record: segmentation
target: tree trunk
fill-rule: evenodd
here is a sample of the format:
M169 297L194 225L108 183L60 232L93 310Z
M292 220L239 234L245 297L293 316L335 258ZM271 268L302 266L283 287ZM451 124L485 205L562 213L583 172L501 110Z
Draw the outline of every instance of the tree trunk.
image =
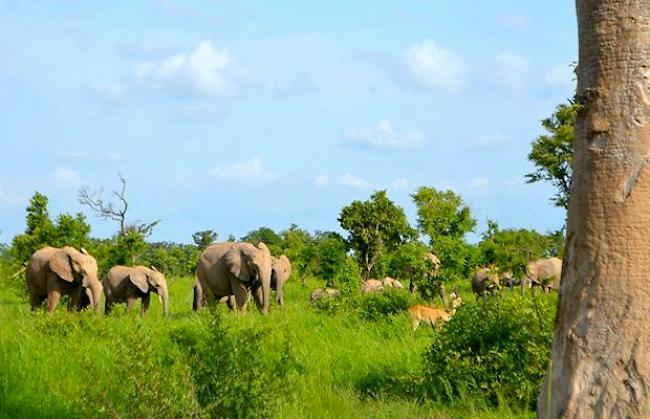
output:
M584 106L577 117L574 150L574 171L569 204L566 246L550 368L540 395L538 413L540 418L621 418L650 416L650 405L647 393L650 380L650 284L648 269L650 258L650 171L646 167L650 155L650 0L576 0L579 30L578 101Z

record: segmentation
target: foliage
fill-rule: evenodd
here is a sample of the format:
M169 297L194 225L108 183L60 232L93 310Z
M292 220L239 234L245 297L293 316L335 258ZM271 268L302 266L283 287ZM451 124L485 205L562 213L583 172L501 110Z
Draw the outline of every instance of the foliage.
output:
M441 260L441 277L446 281L459 279L468 277L475 266L475 256L474 249L465 240L466 234L474 230L477 221L471 216L470 208L464 204L461 197L450 190L444 191L439 191L432 187L420 187L415 194L410 195L417 207L418 221L418 227L421 233L429 237L430 245L433 252Z
M11 253L14 264L20 265L28 261L32 254L38 249L47 245L59 247L69 245L77 248L88 247L90 240L88 236L90 232L90 227L87 223L84 214L78 213L74 216L67 214L60 214L57 218L56 223L52 222L48 210L48 198L37 191L30 200L29 205L26 209L26 228L25 233L15 236L12 242Z
M422 298L429 301L439 292L442 285L442 276L438 274L439 268L429 256L430 252L426 245L418 241L413 241L400 246L391 258L389 275L398 278L408 278L412 285L416 287Z
M450 321L443 326L440 332L434 335L431 348L425 356L424 384L430 398L450 402L469 395L483 398L488 404L495 405L503 401L511 405L527 408L534 408L541 381L549 359L553 328L553 317L555 310L555 299L545 295L540 297L520 296L516 293L509 293L505 299L483 299L477 302L467 302L460 307Z
M212 230L203 230L195 232L192 236L194 244L201 250L205 249L209 245L217 240L218 234Z
M321 278L325 281L327 287L336 287L335 283L341 273L343 266L346 262L347 257L345 240L339 234L331 232L325 232L323 233L318 233L312 245L314 249L312 256L314 259L313 267L311 271L312 274Z
M562 232L543 235L533 230L521 229L500 229L497 223L493 221L488 221L488 230L484 233L481 241L478 245L479 265L484 266L494 265L502 272L510 271L515 277L520 278L525 274L526 266L530 261L546 257L557 256L563 245L563 236Z
M338 220L342 228L348 231L348 247L354 250L358 261L363 270L364 279L370 278L374 267L383 255L393 250L404 242L415 238L416 233L409 224L403 209L392 202L387 196L386 191L377 191L371 195L370 199L366 201L355 201L341 210Z
M568 208L569 193L572 175L574 128L576 116L580 109L580 103L568 102L570 103L557 106L552 116L542 121L542 126L548 134L541 135L534 140L528 158L535 166L536 171L526 174L527 183L533 183L542 181L549 182L558 189L552 200L557 207Z
M167 275L180 276L194 276L197 262L201 251L199 247L192 245L169 242L156 242L149 244L148 249L141 258L141 263L148 266L153 265L160 271Z
M272 255L277 256L281 256L282 246L282 238L274 231L270 228L266 227L262 227L255 230L249 232L241 238L241 241L247 242L255 244L261 242L265 243L271 252Z
M406 312L408 308L416 304L417 300L407 290L393 289L385 289L381 292L369 293L360 297L358 308L359 314L361 318L369 320L380 320L384 317Z

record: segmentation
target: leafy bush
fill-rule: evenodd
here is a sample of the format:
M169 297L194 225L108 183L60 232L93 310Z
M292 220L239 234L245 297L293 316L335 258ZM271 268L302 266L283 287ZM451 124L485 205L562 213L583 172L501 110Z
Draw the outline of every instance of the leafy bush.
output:
M405 290L393 289L385 289L383 292L373 293L366 294L360 297L358 305L359 314L362 318L372 320L377 320L381 318L399 313L406 312L408 308L415 304L418 300Z
M257 329L231 330L225 329L218 311L213 311L209 320L205 321L204 328L207 332L193 330L178 330L174 332L172 338L188 355L196 388L196 396L204 414L210 417L225 417L256 418L273 417L279 406L278 389L290 393L291 383L288 378L297 368L289 340L276 343L275 352L262 349L261 341L267 338L267 331Z
M511 292L503 299L485 299L475 303L466 303L459 308L454 316L434 337L433 344L425 356L424 381L429 397L437 400L450 401L468 396L482 398L492 405L497 405L502 400L511 405L522 407L533 407L549 358L555 309L555 297L546 295L534 297L528 295L523 297Z

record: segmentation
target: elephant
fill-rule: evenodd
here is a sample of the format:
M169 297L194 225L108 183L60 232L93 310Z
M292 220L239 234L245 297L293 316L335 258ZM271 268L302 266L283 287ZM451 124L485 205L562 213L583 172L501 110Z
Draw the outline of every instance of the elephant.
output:
M324 299L332 299L340 297L340 291L332 288L325 288L327 289L320 288L316 288L310 295L310 301L312 304L319 300Z
M284 303L283 288L292 271L292 267L290 261L285 255L282 255L277 258L273 257L272 260L271 288L275 290L276 296L276 300L279 306L282 307Z
M367 293L383 291L386 288L392 288L403 289L403 286L400 281L397 280L390 277L386 277L382 280L372 279L367 280L362 284L361 291L363 293Z
M494 295L500 286L500 280L498 275L493 269L484 267L479 269L475 274L472 279L472 291L478 296L485 296L488 292Z
M561 275L562 271L562 260L556 257L550 257L552 258L539 259L528 264L526 268L526 278L534 285L542 287L546 293L552 290L558 290L560 286Z
M105 302L105 313L108 314L115 303L126 303L128 309L132 309L135 305L137 299L141 299L141 314L143 315L147 313L150 303L151 291L159 295L162 305L163 316L168 316L169 296L167 284L164 275L154 267L148 268L144 266L135 266L131 267L119 266L114 266L109 271L104 278L102 282L106 299Z
M193 310L197 311L206 305L205 295L201 286L197 280L193 286ZM231 310L235 308L235 300L233 295L230 295L219 298L219 303L226 303Z
M272 267L272 259L268 247L262 242L256 245L244 242L227 242L210 245L202 252L197 267L197 275L201 293L203 297L198 299L194 304L197 310L201 308L200 301L210 302L233 295L238 310L245 313L250 291L259 310L263 314L267 314L269 307Z
M501 274L500 283L504 286L509 288L513 288L521 284L520 283L519 280L511 273L513 272L506 271L508 272L504 272Z
M79 251L72 247L66 246L62 248L56 248L48 246L35 252L31 257L26 268L26 281L32 310L38 308L47 298L47 311L51 313L55 310L62 295L69 295L68 310L79 309L90 306L99 314L100 308L100 302L102 291L102 285L98 279L97 261L83 248Z

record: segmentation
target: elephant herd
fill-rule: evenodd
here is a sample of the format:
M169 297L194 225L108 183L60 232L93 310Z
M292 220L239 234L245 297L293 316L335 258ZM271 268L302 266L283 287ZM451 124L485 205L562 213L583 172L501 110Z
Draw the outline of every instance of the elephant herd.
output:
M79 250L67 246L62 248L46 247L36 251L30 259L26 268L26 283L32 309L39 308L45 300L49 312L54 311L63 295L68 295L68 310L77 310L90 307L99 314L101 293L105 294L105 312L109 313L115 303L125 303L130 310L141 299L141 314L147 313L152 291L160 297L164 316L169 314L169 292L164 275L153 267L135 266L131 267L113 266L100 282L96 260L83 248ZM283 287L291 273L291 264L286 256L274 258L264 243L257 244L228 242L211 244L202 252L197 265L197 281L194 287L193 310L198 310L206 304L217 301L227 301L231 307L245 312L250 293L262 314L268 313L271 290L275 291L276 301L280 306L284 302Z
M501 276L495 269L489 268L480 268L475 274L472 279L472 290L477 295L495 294L501 286L512 287L520 285L523 293L524 288L535 286L541 287L546 292L559 289L562 269L562 260L556 257L550 257L533 261L527 264L525 274L519 281L509 272L502 273Z

